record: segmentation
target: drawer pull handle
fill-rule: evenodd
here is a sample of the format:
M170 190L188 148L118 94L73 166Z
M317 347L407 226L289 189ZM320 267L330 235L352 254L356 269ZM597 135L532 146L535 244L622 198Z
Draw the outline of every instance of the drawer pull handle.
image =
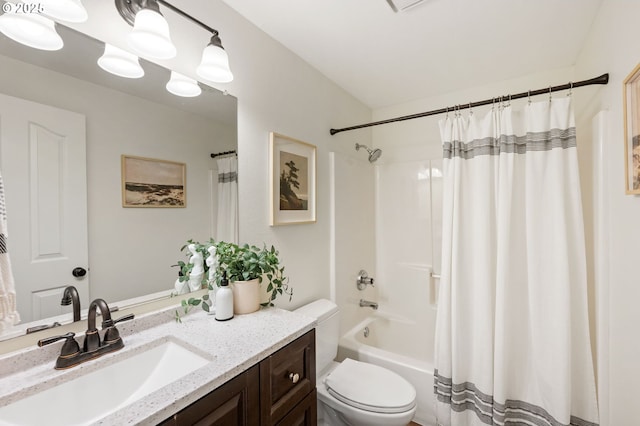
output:
M300 377L298 373L290 373L289 375L289 379L295 384L299 382Z

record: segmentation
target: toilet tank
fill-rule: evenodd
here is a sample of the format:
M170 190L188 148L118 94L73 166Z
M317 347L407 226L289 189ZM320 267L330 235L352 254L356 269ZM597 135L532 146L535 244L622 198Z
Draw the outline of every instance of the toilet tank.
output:
M317 319L316 334L316 370L318 377L330 364L335 359L338 350L339 332L339 318L337 305L330 301L325 299L320 299L296 309L295 312Z

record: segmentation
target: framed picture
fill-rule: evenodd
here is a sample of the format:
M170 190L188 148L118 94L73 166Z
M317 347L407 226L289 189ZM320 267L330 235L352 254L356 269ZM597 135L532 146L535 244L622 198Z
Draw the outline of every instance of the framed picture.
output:
M638 64L632 72L628 75L623 84L623 95L625 139L625 164L626 194L640 194L640 92L640 64Z
M290 224L312 223L316 222L316 146L273 132L270 135L270 169L271 185L270 194L271 203L270 226Z
M123 207L158 207L181 208L186 207L186 164L171 161L133 156L121 155L122 183L122 199Z

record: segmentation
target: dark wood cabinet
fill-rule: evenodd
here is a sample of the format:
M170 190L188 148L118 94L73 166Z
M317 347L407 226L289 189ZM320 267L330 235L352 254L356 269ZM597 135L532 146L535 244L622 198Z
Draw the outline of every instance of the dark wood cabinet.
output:
M314 390L316 386L315 379L316 375L315 368L315 329L308 333L266 358L260 364L261 424L268 425L274 425Z
M315 426L317 422L317 407L315 373L315 329L307 333L252 367L161 423L161 426L251 426L258 425L299 426Z
M259 425L259 366L256 365L227 382L223 385L179 412L161 424L163 426L255 426Z

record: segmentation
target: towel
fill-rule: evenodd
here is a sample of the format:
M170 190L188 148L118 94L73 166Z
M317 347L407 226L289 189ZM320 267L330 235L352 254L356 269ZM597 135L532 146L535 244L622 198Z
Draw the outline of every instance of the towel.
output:
M18 323L20 319L16 306L16 297L15 288L8 250L7 249L7 226L4 190L2 178L0 174L0 332Z

